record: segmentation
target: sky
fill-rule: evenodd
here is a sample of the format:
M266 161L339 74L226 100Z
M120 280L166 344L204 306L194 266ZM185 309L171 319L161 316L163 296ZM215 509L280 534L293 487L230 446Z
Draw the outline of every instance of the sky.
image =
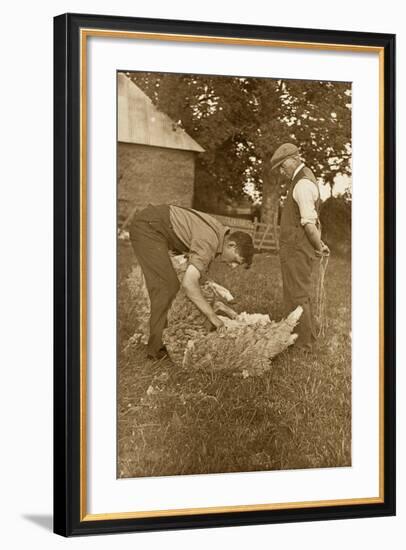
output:
M351 189L352 183L352 178L346 175L338 174L334 179L333 195L336 196L344 193L347 189ZM245 185L244 189L247 194L253 198L255 202L259 200L259 194L255 191L255 187L253 183L247 182ZM330 197L330 186L319 182L320 195L323 202L325 200Z
M351 177L346 175L338 174L334 179L333 195L336 196L343 193L348 189L351 189L352 181ZM323 200L327 199L330 195L330 189L328 185L319 185L321 198Z

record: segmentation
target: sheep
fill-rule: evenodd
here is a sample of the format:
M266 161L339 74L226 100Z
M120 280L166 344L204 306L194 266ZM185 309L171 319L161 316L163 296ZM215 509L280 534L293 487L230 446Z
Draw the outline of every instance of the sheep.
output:
M175 365L187 369L205 368L203 369L240 371L247 375L260 375L271 368L271 359L292 345L298 336L293 332L302 312L302 308L298 307L285 319L278 322L272 321L268 315L235 312L226 302L231 302L233 297L227 289L210 280L204 280L200 286L204 296L225 324L221 329L214 331L207 319L187 297L181 288L168 313L168 324L163 334L163 340L170 358ZM128 284L132 298L137 300L140 319L131 343L148 341L149 299L141 269L136 265L128 278ZM176 256L171 258L180 281L187 264L187 258Z

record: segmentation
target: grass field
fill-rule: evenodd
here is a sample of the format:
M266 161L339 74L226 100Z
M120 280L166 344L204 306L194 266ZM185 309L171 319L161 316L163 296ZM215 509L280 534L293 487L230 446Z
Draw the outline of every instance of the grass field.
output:
M129 477L247 471L335 467L351 465L351 265L348 259L330 257L326 279L328 325L325 337L319 340L312 352L301 352L293 347L274 359L272 370L260 377L244 378L231 372L186 371L174 366L168 358L153 362L148 360L143 345L124 348L133 331L136 308L128 299L125 280L134 261L130 245L120 241L119 255L118 384L118 454L117 477ZM237 299L233 309L249 312L269 313L274 320L281 317L282 288L278 257L268 254L257 254L250 270L229 270L226 266L214 265L210 274L215 281L227 287Z

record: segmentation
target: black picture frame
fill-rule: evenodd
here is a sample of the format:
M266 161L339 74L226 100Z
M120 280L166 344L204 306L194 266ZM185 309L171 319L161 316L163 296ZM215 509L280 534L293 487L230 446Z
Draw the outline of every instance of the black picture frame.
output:
M191 528L199 528L352 518L389 516L395 514L395 223L395 35L385 34L245 25L76 14L63 14L54 18L54 533L65 536ZM238 511L131 518L101 518L96 521L87 519L81 508L81 469L82 465L81 400L84 390L81 386L81 329L80 234L82 222L80 204L81 151L80 144L81 121L80 52L81 29L119 31L260 40L274 40L307 44L351 45L377 48L382 52L384 67L383 80L384 102L383 151L384 211L383 274L384 278L383 301L383 398L383 494L380 502L266 510Z

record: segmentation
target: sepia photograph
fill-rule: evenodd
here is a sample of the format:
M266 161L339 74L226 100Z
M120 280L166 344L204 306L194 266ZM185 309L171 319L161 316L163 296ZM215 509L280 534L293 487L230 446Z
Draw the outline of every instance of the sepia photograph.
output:
M395 35L375 33L63 13L54 19L54 83L54 481L55 532L65 536L390 516L395 514Z
M117 478L344 467L351 467L351 211L352 189L351 166L351 82L119 71L117 75Z

